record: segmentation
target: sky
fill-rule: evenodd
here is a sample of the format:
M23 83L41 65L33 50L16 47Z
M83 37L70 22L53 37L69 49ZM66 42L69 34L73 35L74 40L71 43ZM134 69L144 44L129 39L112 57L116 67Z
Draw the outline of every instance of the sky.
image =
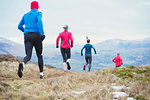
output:
M91 43L95 44L101 42L105 40L112 39L135 40L150 38L150 12L149 14L150 6L150 0L35 0L39 2L39 9L43 14L43 19L42 17L44 30L46 37L44 41L44 44L54 44L59 33L63 31L63 28L62 28L65 24L69 25L69 31L72 33L75 45L76 44L82 44L86 43L86 36L88 36L90 40L91 38ZM30 11L30 3L34 0L0 0L0 36L14 41L18 43L23 44L24 42L23 33L17 29L17 27L21 19L24 14Z

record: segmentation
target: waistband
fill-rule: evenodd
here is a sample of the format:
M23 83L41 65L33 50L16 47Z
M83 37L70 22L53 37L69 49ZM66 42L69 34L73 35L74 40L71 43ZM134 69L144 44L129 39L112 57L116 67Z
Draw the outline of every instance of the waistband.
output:
M29 34L39 34L41 33L30 32L29 33L25 33L24 35Z

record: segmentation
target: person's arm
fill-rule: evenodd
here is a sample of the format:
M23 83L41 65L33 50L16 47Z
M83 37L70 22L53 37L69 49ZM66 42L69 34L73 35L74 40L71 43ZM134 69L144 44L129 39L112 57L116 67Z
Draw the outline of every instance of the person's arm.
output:
M56 41L56 48L60 47L59 46L59 40L61 36L61 33L60 33L57 38Z
M121 65L123 65L123 62L121 56L120 59Z
M40 34L43 35L44 35L43 25L42 18L42 14L43 13L39 12L37 18L37 25L39 29Z
M73 37L70 31L70 35L71 47L73 47Z
M42 16L42 14L43 13L39 12L37 17L38 21L37 19L37 25L39 29L39 31L41 35L41 40L43 41L45 38L43 27Z
M115 63L116 62L115 58L116 60L116 57L111 60Z
M84 46L81 50L81 56L83 56L83 49L85 48L85 44Z
M92 47L96 55L96 50L92 44Z
M19 24L18 25L18 29L22 31L23 33L24 31L24 26L23 28L24 22L24 16L23 16Z

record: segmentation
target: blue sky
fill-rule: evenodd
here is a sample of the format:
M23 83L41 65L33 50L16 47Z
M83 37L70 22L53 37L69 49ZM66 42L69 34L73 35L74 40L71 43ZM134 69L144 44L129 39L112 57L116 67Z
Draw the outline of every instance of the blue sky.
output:
M117 39L132 40L148 38L150 37L150 12L149 14L150 6L150 0L38 0L40 6L39 11L43 12L43 21L46 38L44 42L46 44L51 44L55 43L56 38L58 34L62 31L63 31L62 26L66 24L70 25L69 26L69 31L71 31L73 35L74 41L74 43L78 44L81 43L85 43L86 39L86 35L88 35L91 40L91 43L97 43L110 39ZM0 36L6 38L10 39L18 43L23 44L23 33L17 29L17 26L23 15L29 11L30 11L30 4L32 0L0 0L1 1L0 6L1 17L0 18Z

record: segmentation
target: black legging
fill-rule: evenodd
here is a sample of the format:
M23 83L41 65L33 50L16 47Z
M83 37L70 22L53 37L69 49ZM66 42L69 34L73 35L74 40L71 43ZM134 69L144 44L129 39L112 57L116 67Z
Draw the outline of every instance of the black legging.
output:
M69 60L71 56L71 54L70 56L71 52L70 47L69 49L61 48L60 48L63 59L63 62L66 62L68 58Z
M30 32L32 33L26 33L24 36L25 51L26 55L23 60L23 61L25 64L30 60L32 55L32 51L33 47L35 47L37 58L38 56L38 63L40 72L43 72L43 62L42 51L43 47L42 46L42 42L40 33L34 33Z
M90 55L85 55L86 65L90 64L89 65L89 70L88 70L90 73L91 68L92 56Z

